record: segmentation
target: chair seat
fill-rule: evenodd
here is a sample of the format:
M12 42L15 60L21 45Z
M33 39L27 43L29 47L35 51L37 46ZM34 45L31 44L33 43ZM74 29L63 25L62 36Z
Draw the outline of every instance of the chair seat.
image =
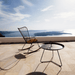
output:
M35 39L31 39L26 42L28 43L32 43L37 42L37 39L33 38Z

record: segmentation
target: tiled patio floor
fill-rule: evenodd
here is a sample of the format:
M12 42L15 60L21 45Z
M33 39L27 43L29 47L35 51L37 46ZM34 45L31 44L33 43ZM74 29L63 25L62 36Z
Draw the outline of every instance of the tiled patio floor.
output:
M37 49L38 49L38 48L37 44L33 44L36 45L30 50L32 50L34 51L29 54L26 54L26 51L28 50L26 50L19 52L18 49L21 49L23 45L24 44L2 44L4 45L0 45L0 75L55 75L59 72L60 68L61 67L59 67L54 64L50 62L49 64L47 63L40 63L40 59L42 54L43 49L35 50ZM75 42L60 42L65 45L64 49L63 49L59 51L60 53L61 58L62 62L62 66L63 65L61 70L59 74L60 75L75 75ZM46 51L44 56L45 56L43 60L50 60L51 56L51 51ZM57 58L57 53L55 52L54 58L53 60L58 63L59 63L58 56ZM25 46L27 47L30 45L28 44ZM46 67L47 65L47 69Z

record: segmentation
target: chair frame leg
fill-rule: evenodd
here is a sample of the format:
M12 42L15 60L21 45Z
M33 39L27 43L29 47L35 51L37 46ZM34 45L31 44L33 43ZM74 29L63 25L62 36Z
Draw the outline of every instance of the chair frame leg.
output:
M41 63L46 63L51 62L59 67L62 67L62 62L60 56L58 49L57 52L60 63L60 65L53 61L52 61L54 57L54 51L52 51L52 56L50 60L51 61L42 61L42 59L44 55L45 50L44 49L40 60Z
M22 48L23 49L25 45L25 42Z
M27 50L27 48L29 52L30 48L34 46L34 45L31 44L30 47L23 49L24 48L25 44L24 44L21 50L20 48L19 51Z

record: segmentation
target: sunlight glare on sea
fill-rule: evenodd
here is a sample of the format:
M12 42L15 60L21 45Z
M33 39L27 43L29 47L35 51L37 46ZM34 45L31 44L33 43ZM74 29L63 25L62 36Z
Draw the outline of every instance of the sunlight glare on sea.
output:
M75 29L68 29L63 31L66 33L71 33L71 36L75 36Z

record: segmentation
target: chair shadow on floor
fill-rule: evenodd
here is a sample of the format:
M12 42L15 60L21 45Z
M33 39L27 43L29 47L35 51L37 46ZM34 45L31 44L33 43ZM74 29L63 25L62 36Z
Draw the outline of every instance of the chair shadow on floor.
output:
M26 57L24 56L26 55L18 54L14 56L16 59L25 59Z
M26 59L25 55L21 54L17 54L12 56L11 56L2 60L0 60L0 71L3 70L5 71L10 69L17 65L21 59Z
M40 48L39 48L34 51L28 52L28 53L24 53L22 54L18 52L18 54L16 54L7 58L5 58L1 60L0 61L0 71L3 70L5 71L10 69L17 65L20 60L23 59L27 59L25 58L30 57L25 55L26 54L28 54L26 55L34 53L38 51L39 51ZM24 54L24 55L23 56L23 54ZM15 65L12 65L13 64ZM9 68L8 69L8 67L9 67Z

